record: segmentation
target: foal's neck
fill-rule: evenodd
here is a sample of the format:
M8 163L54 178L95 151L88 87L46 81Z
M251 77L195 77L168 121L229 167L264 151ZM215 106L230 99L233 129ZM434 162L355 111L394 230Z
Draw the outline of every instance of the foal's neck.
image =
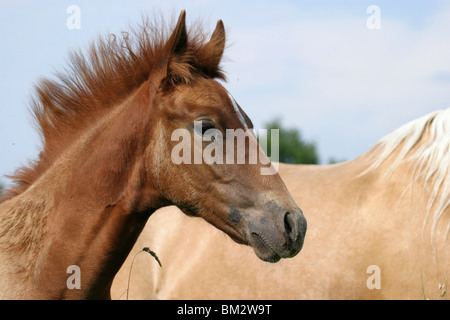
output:
M8 219L17 232L12 234L5 230L0 245L5 245L4 238L9 240L10 253L17 265L17 271L13 268L8 272L11 278L17 277L23 286L16 294L21 298L109 298L109 289L113 278L128 254L151 213L164 204L157 193L143 184L144 169L142 157L150 142L142 139L143 135L150 139L143 112L139 108L145 102L136 103L135 96L119 106L87 132L72 146L30 187L22 194L6 202L9 206L7 215L15 219ZM133 103L133 108L127 108L128 103ZM141 198L146 198L145 206Z

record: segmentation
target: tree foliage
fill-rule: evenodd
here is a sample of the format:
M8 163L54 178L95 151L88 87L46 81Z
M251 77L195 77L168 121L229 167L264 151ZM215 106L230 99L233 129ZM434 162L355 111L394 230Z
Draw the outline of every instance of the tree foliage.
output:
M263 150L270 156L272 143L271 138L271 129L279 129L279 162L297 164L319 164L319 159L316 146L314 142L308 142L303 140L300 130L296 128L285 128L279 118L265 123L265 129L267 129L267 137L259 137L261 142L263 138L267 140L267 150Z

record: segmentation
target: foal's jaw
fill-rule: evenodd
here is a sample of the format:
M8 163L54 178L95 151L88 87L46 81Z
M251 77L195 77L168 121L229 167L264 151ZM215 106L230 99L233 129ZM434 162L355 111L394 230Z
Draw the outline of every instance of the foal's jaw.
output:
M269 178L272 183L272 190L278 190L274 192L264 188L258 183L245 183L237 188L229 189L234 183L226 182L220 185L215 184L209 185L211 190L207 198L199 199L196 206L190 207L180 207L187 215L199 216L227 234L235 242L251 246L258 258L267 262L276 262L283 258L292 258L302 250L307 227L307 223L302 211L295 203L289 195L278 175ZM254 177L253 182L259 177Z

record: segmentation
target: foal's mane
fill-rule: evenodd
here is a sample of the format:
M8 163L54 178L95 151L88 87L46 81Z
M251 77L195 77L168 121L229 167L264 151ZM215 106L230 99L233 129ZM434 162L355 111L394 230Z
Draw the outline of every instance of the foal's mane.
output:
M35 86L35 91L31 103L31 109L41 137L43 148L38 159L17 170L15 174L8 177L13 179L14 186L4 193L8 199L23 192L46 171L60 154L85 130L131 94L152 76L152 72L167 55L167 44L173 28L169 28L163 18L155 19L159 23L151 23L149 18L143 18L140 24L125 31L118 35L111 34L98 37L97 41L91 42L89 49L85 52L78 50L70 51L68 67L64 71L55 73L56 79L43 78ZM174 83L190 83L195 75L211 78L226 79L217 62L217 50L211 50L221 44L215 42L224 42L225 33L220 33L219 37L214 37L209 44L205 46L206 34L198 23L187 32L187 48L182 55L171 57L170 79Z
M427 206L426 218L424 222L424 227L430 217L431 219L431 235L433 243L436 235L437 224L443 213L446 209L450 207L450 108L443 110L439 110L412 121L402 126L390 134L381 139L372 150L376 150L368 160L371 164L363 174L371 171L377 168L389 157L396 151L399 150L393 162L386 172L387 176L403 163L411 164L410 171L412 174L411 184L422 179L424 186L428 183L431 187L430 197ZM446 226L445 237L447 237L450 229L450 225Z

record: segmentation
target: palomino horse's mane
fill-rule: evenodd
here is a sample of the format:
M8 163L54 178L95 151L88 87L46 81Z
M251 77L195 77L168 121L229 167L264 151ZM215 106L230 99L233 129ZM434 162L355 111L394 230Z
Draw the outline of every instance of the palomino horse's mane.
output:
M424 185L431 185L431 191L430 196L427 206L426 218L424 222L424 227L430 217L431 219L431 238L433 243L436 235L437 224L443 213L450 205L450 107L449 109L436 111L408 123L402 126L390 134L381 139L374 148L378 151L373 154L372 163L365 173L369 172L377 168L389 157L396 151L400 150L387 172L387 175L391 174L401 163L408 162L411 164L412 182L422 179ZM449 233L450 225L447 225L445 232L446 239Z
M120 34L101 37L91 44L88 52L72 51L70 55L69 66L64 73L56 73L56 80L42 79L37 83L31 105L31 109L40 132L43 148L37 160L19 169L12 177L15 185L4 193L9 198L21 193L50 167L58 156L85 130L131 94L150 77L157 64L166 55L165 45L171 33L171 28L161 27L168 23L152 23L145 17L140 25ZM226 79L223 73L215 61L214 55L218 50L212 50L225 36L224 32L212 42L205 43L206 35L197 23L187 34L189 41L186 53L171 62L170 82L190 83L195 75L213 78Z

